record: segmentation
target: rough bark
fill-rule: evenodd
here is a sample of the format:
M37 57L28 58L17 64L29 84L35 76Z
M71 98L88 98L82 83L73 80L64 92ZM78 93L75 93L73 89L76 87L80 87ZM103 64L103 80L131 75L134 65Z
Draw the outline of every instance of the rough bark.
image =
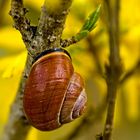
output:
M17 94L13 103L11 107L11 109L7 123L3 133L2 140L16 140L20 139L21 140L25 140L30 129L30 126L27 121L24 115L23 110L23 102L22 102L25 83L30 71L32 64L33 61L37 54L45 50L52 48L59 47L60 45L60 40L64 26L66 18L67 15L72 2L72 0L61 0L60 4L58 6L58 11L53 12L49 11L46 2L44 4L42 8L41 14L38 26L31 26L29 21L25 16L27 11L24 7L23 2L22 0L12 0L11 3L11 9L10 14L12 17L14 21L14 27L18 30L19 30L21 34L26 47L28 51L28 55L27 60L24 71L22 75Z

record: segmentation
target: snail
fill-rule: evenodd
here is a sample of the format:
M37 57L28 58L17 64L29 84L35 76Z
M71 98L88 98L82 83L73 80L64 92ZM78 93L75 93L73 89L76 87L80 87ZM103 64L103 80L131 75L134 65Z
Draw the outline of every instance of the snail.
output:
M25 85L23 100L23 107L25 115L30 124L36 128L42 131L48 131L53 130L60 127L60 126L73 120L79 117L85 110L87 99L87 98L84 87L84 82L82 78L78 73L74 72L74 67L73 69L71 58L69 54L66 50L58 48L54 49L48 50L42 53L38 56L36 58L34 63L31 68L30 73Z

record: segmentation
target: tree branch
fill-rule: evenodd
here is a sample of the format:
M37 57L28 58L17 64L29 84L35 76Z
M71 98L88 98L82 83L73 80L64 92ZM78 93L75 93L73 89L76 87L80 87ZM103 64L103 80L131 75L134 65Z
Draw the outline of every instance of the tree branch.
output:
M12 0L11 3L11 9L10 14L13 18L14 22L14 27L20 31L22 35L22 37L28 51L28 55L27 60L23 74L21 79L19 89L18 89L16 97L12 105L9 117L5 128L3 134L2 140L16 140L20 139L21 140L25 140L30 128L30 126L27 121L24 115L23 110L23 95L25 83L30 71L32 65L33 59L39 53L47 49L60 46L60 41L61 35L63 30L66 17L67 13L68 15L69 8L72 2L72 0L61 0L61 2L59 5L57 10L52 12L51 9L47 9L50 8L44 5L43 7L47 8L46 9L41 11L43 12L42 13L39 22L38 27L36 27L30 26L30 22L29 21L25 16L27 10L24 8L22 0ZM43 44L41 43L45 43L45 45Z
M110 56L109 58L110 64L111 65L106 67L107 73L107 78L106 78L108 89L108 105L106 121L103 136L103 140L110 140L111 138L113 125L114 113L116 100L117 90L119 83L120 76L122 71L122 67L120 62L119 49L119 6L120 2L119 0L115 0L115 8L112 8L111 5L111 0L105 0L105 4L108 16L108 32L109 36L110 52Z
M27 11L23 6L23 1L21 0L12 0L11 5L11 9L10 14L12 17L14 21L15 22L14 27L20 31L22 35L25 39L28 39L29 36L29 39L32 33L30 30L30 24L29 20L25 17L25 15Z
M2 140L18 140L20 137L20 140L25 140L30 128L30 126L27 121L24 115L23 110L23 95L25 83L30 71L34 58L37 55L44 51L48 49L55 48L59 48L60 46L60 42L66 18L73 0L61 0L57 1L45 0L41 13L39 21L38 26L31 26L29 21L25 16L27 10L24 8L22 0L11 0L11 9L10 14L12 17L14 21L14 27L18 30L19 30L22 36L24 42L28 51L28 55L26 64L25 69L23 73L18 91L15 99L12 105L8 121L7 122L3 135ZM86 22L86 24L84 24L83 29L84 30L88 29L90 32L92 28L93 30L93 26L97 19L97 16L95 19L90 22ZM83 30L79 35L76 35L77 39L81 38L84 34ZM56 2L55 8L54 6L53 2ZM99 8L98 11L99 13Z
M28 55L25 69L22 76L19 87L17 93L17 94L13 103L11 107L11 109L8 121L3 133L2 140L19 140L20 137L20 140L25 140L27 135L29 131L30 126L29 125L24 115L23 110L23 95L25 83L31 67L32 63L32 58Z
M67 15L69 11L69 9L72 3L72 0L60 0L59 4L55 5L55 8L53 7L52 6L54 2L55 1L46 0L42 8L42 10L38 26L35 39L37 42L34 43L34 40L33 42L34 44L33 45L37 47L40 52L42 52L42 50L54 48L56 48L60 47L60 40L62 35L62 31L63 31L66 18ZM37 46L37 44L42 44L39 46ZM51 10L50 8L51 6ZM41 36L41 40L40 38ZM41 43L38 43L39 42Z
M22 36L22 38L24 42L29 53L32 54L33 50L33 48L31 46L31 41L34 35L34 29L31 25L30 27L30 23L29 21L25 16L25 15L27 12L26 8L24 8L23 3L23 1L21 0L11 0L11 7L10 14L12 17L14 21L14 27L18 30L19 30Z
M137 72L140 68L140 61L138 61L138 62L134 68L133 68L124 75L124 76L120 81L120 86L122 84L130 78L130 76L131 76L136 73L136 70Z

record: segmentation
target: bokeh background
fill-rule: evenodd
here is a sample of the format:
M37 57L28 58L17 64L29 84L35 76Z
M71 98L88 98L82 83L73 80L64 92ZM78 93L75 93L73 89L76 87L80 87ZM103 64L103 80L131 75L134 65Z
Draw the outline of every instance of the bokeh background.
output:
M28 136L27 140L69 140L95 140L95 135L102 132L104 126L105 116L105 98L107 89L105 79L104 81L105 68L105 64L108 64L109 48L108 37L106 25L106 16L103 7L102 5L101 16L94 31L92 31L88 37L76 44L69 47L68 50L71 54L75 70L81 74L85 80L86 89L88 96L88 108L89 112L84 116L69 124L63 126L55 131L49 132L41 132L33 128L31 130ZM27 52L19 32L12 27L13 23L12 19L8 13L10 9L10 0L0 0L0 135L1 135L9 115L10 107L13 101L17 91L21 75L23 71L26 59ZM119 87L116 107L115 114L115 118L113 136L114 140L140 140L140 69L137 69L135 73L122 83ZM123 67L124 74L134 68L140 60L140 13L140 0L121 0L120 19L120 50L121 60ZM69 37L77 33L87 17L97 6L102 1L90 0L74 0L66 22L63 38ZM30 0L24 0L25 5L29 11L27 15L31 21L32 25L37 25L38 20L40 13L41 6L45 0L34 1ZM86 117L84 124L82 120ZM77 126L80 126L77 131Z

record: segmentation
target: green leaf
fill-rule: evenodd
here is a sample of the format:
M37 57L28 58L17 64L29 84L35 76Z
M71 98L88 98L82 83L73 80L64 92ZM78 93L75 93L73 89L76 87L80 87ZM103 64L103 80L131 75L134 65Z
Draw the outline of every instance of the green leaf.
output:
M84 24L78 33L74 36L71 36L73 37L69 40L74 43L70 43L70 45L75 43L86 37L87 37L87 36L89 33L91 31L97 26L95 25L99 17L100 9L101 9L101 5L99 5L96 10L92 13L91 14L85 22Z
M74 36L74 37L76 41L77 42L84 38L88 35L89 31L87 30L83 30L81 31Z
M95 25L99 17L101 6L100 4L95 11L89 15L88 19L85 21L85 23L81 29L80 32L84 30L88 30L89 32L93 30L95 27Z

